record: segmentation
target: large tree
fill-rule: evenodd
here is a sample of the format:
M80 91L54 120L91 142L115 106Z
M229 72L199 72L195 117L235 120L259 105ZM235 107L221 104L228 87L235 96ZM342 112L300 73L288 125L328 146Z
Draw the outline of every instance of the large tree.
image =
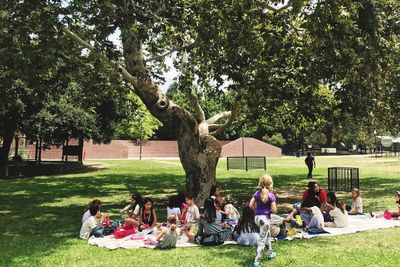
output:
M81 48L77 47L73 41L66 37L54 26L59 18L61 9L61 1L1 1L0 22L0 138L3 142L0 146L0 163L7 162L12 140L16 135L23 134L31 140L42 140L44 145L61 144L68 138L84 138L93 140L97 142L107 142L112 139L117 122L130 115L130 109L140 106L140 102L128 97L129 88L117 73L106 63L88 53L82 53Z
M55 32L51 26L57 18L57 14L53 13L51 9L45 10L48 5L39 1L31 1L25 4L20 1L1 1L0 22L0 55L1 59L0 64L0 90L1 94L0 101L0 135L3 141L2 147L0 147L0 162L6 162L8 158L8 154L10 146L16 132L20 129L23 119L31 116L41 108L41 101L51 94L47 86L47 74L49 70L54 64L54 59L58 53L56 43L52 42Z
M366 117L375 107L374 98L378 93L377 88L383 83L380 74L385 67L386 55L391 53L391 48L398 45L398 38L388 24L389 19L387 13L394 14L397 4L392 1L381 1L365 0L346 2L336 0L326 1L247 1L193 0L160 2L143 0L139 1L63 1L64 12L59 29L80 45L115 67L130 84L153 116L174 131L178 141L180 158L187 176L186 191L195 193L200 201L208 195L211 185L215 183L217 163L222 149L215 137L229 127L240 112L257 116L284 110L285 105L290 110L296 109L302 111L307 108L301 97L313 94L323 86L327 86L332 91L340 106L358 117ZM199 103L198 98L191 89L193 81L200 84L212 81L216 91L221 90L221 85L228 82L224 89L234 94L231 110L207 118ZM175 104L160 90L159 85L167 56L175 57L175 66L181 70L180 82L192 107L192 112ZM109 38L111 34L119 34L122 42L122 61ZM223 124L217 123L224 118L229 119Z

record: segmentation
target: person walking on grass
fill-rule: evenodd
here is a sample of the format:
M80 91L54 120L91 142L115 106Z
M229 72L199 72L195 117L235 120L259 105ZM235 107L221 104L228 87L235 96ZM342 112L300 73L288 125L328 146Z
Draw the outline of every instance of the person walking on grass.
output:
M262 255L267 244L268 248L267 253L269 261L270 260L276 257L276 253L272 250L271 241L270 223L271 215L277 213L276 198L272 191L273 187L273 182L272 177L266 174L260 178L259 183L259 188L254 194L249 204L250 208L255 209L255 222L260 228L260 240L258 244L257 250L257 254L255 258L254 267L259 267Z
M313 168L316 168L316 164L314 156L311 155L311 152L307 152L307 157L305 159L305 164L307 165L308 169L308 173L307 178L312 179L312 174Z

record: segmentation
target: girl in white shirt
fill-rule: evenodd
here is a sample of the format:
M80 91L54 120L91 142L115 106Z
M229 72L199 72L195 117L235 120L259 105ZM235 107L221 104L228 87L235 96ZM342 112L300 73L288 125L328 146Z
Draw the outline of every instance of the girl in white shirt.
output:
M360 191L358 188L354 188L352 191L352 200L351 211L357 213L363 213L363 205L362 200L360 196Z
M136 193L134 195L133 193L131 200L131 204L130 204L120 211L120 213L127 213L128 217L128 218L125 219L125 223L128 224L130 224L134 226L138 226L139 225L138 221L139 219L138 218L140 211L141 208L143 204L143 200L140 194Z
M327 197L327 202L326 207L329 214L333 220L333 222L325 222L325 227L335 227L340 228L348 226L348 214L345 208L345 203L341 200L337 200L336 196L335 196L334 192L328 192Z
M178 196L171 196L169 199L169 203L167 207L167 216L171 215L175 215L179 217L181 215L181 211L180 207L179 200Z

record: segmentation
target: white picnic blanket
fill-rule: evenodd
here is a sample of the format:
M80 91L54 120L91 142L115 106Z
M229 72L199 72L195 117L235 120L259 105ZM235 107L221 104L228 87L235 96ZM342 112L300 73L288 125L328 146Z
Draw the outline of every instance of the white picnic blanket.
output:
M325 234L311 235L303 231L299 230L297 234L293 236L284 238L285 240L302 239L307 239L315 237L327 237L348 234L365 231L395 227L400 227L400 220L387 220L383 218L372 218L368 215L357 215L355 216L349 216L349 226L342 228L324 228L328 233ZM113 235L100 238L91 237L87 242L91 245L95 245L103 248L112 249L122 248L129 249L133 249L142 247L151 248L155 248L155 246L151 245L144 241L146 237L141 233L137 233L121 239L115 239ZM199 245L188 242L186 235L181 235L177 243L176 247L194 247ZM236 244L236 241L225 241L224 245Z
M300 231L295 235L284 239L288 240L292 240L298 238L304 238L306 239L316 237L328 237L349 234L366 231L395 227L400 227L400 220L387 220L383 218L373 218L369 215L350 215L348 219L349 225L343 228L329 228L327 227L323 229L329 233L322 234L312 235L302 231Z

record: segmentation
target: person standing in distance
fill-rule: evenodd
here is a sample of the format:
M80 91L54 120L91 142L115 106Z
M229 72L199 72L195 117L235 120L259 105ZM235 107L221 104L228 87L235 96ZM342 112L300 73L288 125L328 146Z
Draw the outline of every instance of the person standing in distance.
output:
M313 168L316 168L316 164L315 159L311 154L311 152L307 152L307 157L305 159L305 164L307 165L308 169L308 173L307 178L311 179L312 178L312 174Z

